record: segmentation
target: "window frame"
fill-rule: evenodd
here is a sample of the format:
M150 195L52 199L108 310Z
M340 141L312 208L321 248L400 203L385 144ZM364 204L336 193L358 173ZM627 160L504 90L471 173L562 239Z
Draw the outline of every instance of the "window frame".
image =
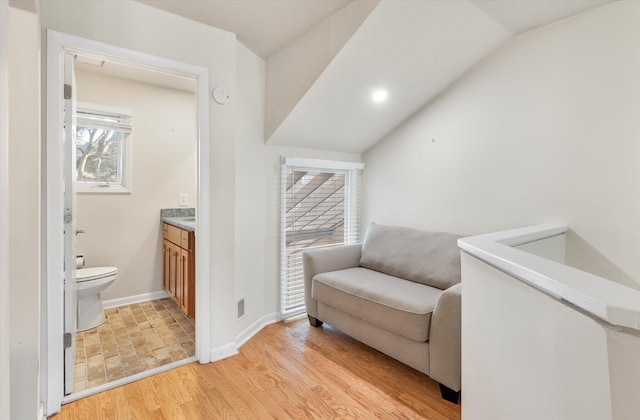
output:
M127 109L107 106L105 105L78 101L76 105L76 114L74 120L75 129L74 132L74 142L78 127L77 118L79 110L86 110L99 114L123 116L127 119L130 127L128 136L122 140L122 150L121 162L117 162L121 169L122 175L122 181L118 184L106 184L103 182L89 182L77 181L77 174L75 184L76 192L83 194L130 194L133 192L132 181L132 171L133 167L132 163L133 157L132 147L133 125L133 111Z
M337 246L358 243L360 239L360 216L361 172L364 167L364 163L298 158L282 158L281 159L280 200L280 271L279 296L280 306L279 311L282 319L290 319L307 312L304 304L296 306L288 305L286 292L289 288L304 287L304 275L295 276L295 284L291 286L289 275L287 271L288 263L287 228L287 171L294 170L334 173L340 173L345 175L344 186L345 190L344 195L345 199L344 208L344 240L342 244L336 244L328 246ZM317 247L311 247L307 249L327 247L322 245Z

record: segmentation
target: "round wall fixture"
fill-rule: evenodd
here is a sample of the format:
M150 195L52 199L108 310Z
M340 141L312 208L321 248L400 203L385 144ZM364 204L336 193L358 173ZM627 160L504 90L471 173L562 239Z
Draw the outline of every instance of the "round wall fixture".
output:
M214 100L218 103L222 105L227 104L230 100L230 95L229 91L225 88L220 86L217 86L217 87L213 89L212 94Z

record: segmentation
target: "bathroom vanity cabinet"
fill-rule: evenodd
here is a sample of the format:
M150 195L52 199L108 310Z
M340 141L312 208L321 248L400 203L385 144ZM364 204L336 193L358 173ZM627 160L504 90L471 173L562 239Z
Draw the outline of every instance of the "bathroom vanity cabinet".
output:
M177 227L168 223L163 223L163 288L169 295L179 308L189 317L195 316L195 232Z

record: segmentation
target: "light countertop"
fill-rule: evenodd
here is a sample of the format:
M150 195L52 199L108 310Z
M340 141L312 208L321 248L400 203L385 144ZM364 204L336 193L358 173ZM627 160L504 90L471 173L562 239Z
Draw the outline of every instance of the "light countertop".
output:
M161 217L161 221L183 229L195 232L196 228L196 220L194 216L189 216L185 217Z
M161 209L160 213L161 221L186 230L196 232L196 225L195 208L174 208L172 209Z

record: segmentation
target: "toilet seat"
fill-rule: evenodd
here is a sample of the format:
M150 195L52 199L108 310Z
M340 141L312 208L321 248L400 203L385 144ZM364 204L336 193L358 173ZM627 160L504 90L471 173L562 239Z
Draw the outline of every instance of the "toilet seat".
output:
M89 267L87 268L76 269L76 282L79 283L87 281L96 280L116 275L117 273L117 267Z

